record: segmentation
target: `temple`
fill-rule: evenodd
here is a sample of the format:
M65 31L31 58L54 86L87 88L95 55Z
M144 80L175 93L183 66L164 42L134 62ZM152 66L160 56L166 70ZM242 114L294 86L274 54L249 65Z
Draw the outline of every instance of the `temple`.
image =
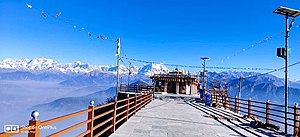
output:
M154 83L156 92L161 92L177 94L181 94L194 95L198 94L197 91L197 89L199 81L198 77L195 75L186 74L185 70L179 71L176 67L175 71L167 73L168 74L155 74L155 75L150 77L155 84Z

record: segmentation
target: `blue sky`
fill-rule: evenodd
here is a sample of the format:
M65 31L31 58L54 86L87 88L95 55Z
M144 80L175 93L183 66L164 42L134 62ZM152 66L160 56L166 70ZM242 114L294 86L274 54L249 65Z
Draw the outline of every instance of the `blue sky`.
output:
M5 0L1 0L0 5L0 60L7 58L17 59L43 57L50 58L62 63L70 62L79 60L83 62L95 65L105 64L110 65L116 64L116 43L108 40L104 41L96 38L97 35L104 35L111 38L121 38L121 54L131 58L164 63L192 65L201 65L200 57L210 57L207 66L280 68L284 65L283 59L276 57L276 47L284 47L284 36L280 33L285 30L284 17L271 12L280 6L284 6L300 10L300 0L230 0L226 1L218 0L187 0L183 1L173 0L103 0L99 1L85 0ZM290 63L300 62L300 28L295 27L300 24L300 19L296 18L294 26L290 33L290 47L292 51ZM300 79L299 69L300 65L289 68L290 79ZM270 36L273 36L268 41L258 45L254 44ZM61 11L61 15L57 20L48 14L54 15ZM273 73L277 76L283 77L284 71ZM43 17L40 10L46 11L47 17ZM31 4L33 9L26 7L26 3ZM131 62L139 66L143 64L136 62ZM90 30L92 37L87 36ZM72 25L78 26L75 30ZM82 27L86 28L84 30L78 29ZM256 45L250 49L251 45ZM193 69L183 68L187 70Z

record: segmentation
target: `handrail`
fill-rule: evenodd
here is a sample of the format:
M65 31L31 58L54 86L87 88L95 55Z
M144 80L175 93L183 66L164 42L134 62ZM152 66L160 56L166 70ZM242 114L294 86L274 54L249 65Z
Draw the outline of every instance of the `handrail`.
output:
M118 107L115 109L117 110L121 109L127 106L125 105L123 105Z
M116 115L116 117L118 117L123 114L127 112L125 109L124 111L123 111Z
M133 107L135 106L131 107L127 110L130 111L135 108Z
M283 107L284 108L286 106L277 104L270 103L270 105L279 107Z
M116 101L118 102L117 103L123 102L127 100L127 98L124 99Z
M112 102L110 103L98 106L97 105L94 109L96 110L109 106L114 104L116 102Z
M42 122L41 121L41 126L44 126L49 125L53 123L54 123L67 119L80 115L84 114L91 111L90 109L85 109L87 110L84 110L73 113L59 117L55 118Z
M247 109L249 108L240 106L240 108Z
M129 113L128 116L130 116L136 112L133 111Z
M114 112L114 110L110 110L108 111L103 113L99 115L94 117L95 120L108 114Z
M113 118L113 117L110 118L98 124L94 127L96 129L102 126L108 122L114 119Z
M260 115L254 114L250 114L255 116L258 117L265 119L266 118ZM270 118L270 120L271 120L271 119Z
M135 99L135 96L131 97L129 97L129 100Z
M272 116L280 118L285 118L285 117L278 115L270 113L269 115Z
M251 100L251 102L261 104L266 104L266 102L259 101L255 101Z
M90 133L91 131L92 130L87 130L83 132L80 134L76 136L78 137L83 137Z
M41 122L35 116L35 120L30 120L28 126L20 128L18 133L0 133L0 136L10 136L26 132L28 132L28 136L40 136L39 128L34 128L40 126L46 126L55 123L81 115L88 114L88 119L84 121L78 123L74 125L71 125L68 127L52 134L48 137L58 136L69 132L77 128L82 126L87 125L87 129L78 135L80 137L86 136L89 137L93 136L93 131L100 128L100 127L105 125L104 129L99 132L95 136L101 135L110 129L113 129L110 133L115 131L113 131L115 125L120 123L124 119L128 120L129 116L138 111L142 107L146 105L151 101L152 93L148 92L144 92L140 93L136 93L134 97L128 97L124 99L98 106L93 106L94 102L92 100L90 105L87 109L72 113L58 117L48 120ZM113 116L109 118L102 121L101 117L107 116L115 111L121 109L125 109L122 112L118 112ZM105 109L109 106L116 105L121 102L125 102L125 103L115 108L111 108ZM104 109L104 112L99 115L94 115L99 109L101 113L101 109ZM94 121L101 119L100 124L94 125ZM139 87L142 89L151 89L151 87L147 87L143 88ZM113 120L117 118L119 117L115 124ZM108 121L112 121L112 123L108 125ZM121 117L120 116L126 114Z
M129 103L129 105L131 105L135 103L136 102L133 102Z
M65 129L59 131L48 136L49 137L54 137L59 136L68 132L82 126L90 122L91 122L91 120L88 120L84 121L69 127Z
M211 96L212 97L211 101L220 104L225 108L223 109L230 109L228 110L233 111L236 113L243 112L249 119L252 115L253 116L264 119L266 124L267 123L271 122L270 121L274 122L278 124L285 124L288 126L292 126L294 129L294 136L298 135L300 129L299 126L300 122L299 118L300 114L298 112L300 109L296 103L295 106L288 106L289 110L288 112L283 111L278 109L284 108L285 106L284 105L271 103L268 101L264 102L260 101L254 101L250 99L240 99L236 97L235 98L231 97L227 97L217 93ZM287 118L287 123L280 121L281 120L285 119L285 117L281 115L285 113L287 113L288 117ZM275 111L280 113L273 113L271 113ZM280 107L278 108L273 108L275 107ZM289 121L293 121L293 123L291 122Z
M95 135L96 137L101 135L105 132L113 127L113 125L109 125L111 126L106 127L104 130L99 133Z
M116 124L117 124L127 118L125 117L122 118L117 121L116 120Z
M271 111L282 112L280 113L285 113L285 111L274 109L270 108Z
M266 107L259 106L255 105L251 105L251 107L254 107L262 109L266 109Z

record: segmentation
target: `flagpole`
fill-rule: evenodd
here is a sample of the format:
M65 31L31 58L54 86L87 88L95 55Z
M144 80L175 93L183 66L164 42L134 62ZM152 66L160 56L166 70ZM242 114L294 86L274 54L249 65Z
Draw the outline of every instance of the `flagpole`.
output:
M117 69L116 84L116 92L115 99L114 114L114 121L113 128L113 132L115 132L116 115L117 102L118 96L118 90L119 78L119 74L120 58L120 45L121 47L120 42L120 38L118 38L117 41L117 50L116 54L117 58Z

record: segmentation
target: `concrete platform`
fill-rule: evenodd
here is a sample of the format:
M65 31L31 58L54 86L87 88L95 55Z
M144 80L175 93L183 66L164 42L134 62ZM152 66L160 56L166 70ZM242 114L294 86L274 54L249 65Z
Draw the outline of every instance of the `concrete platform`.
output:
M228 111L223 110L210 107L206 107L202 104L196 103L194 98L186 99L188 98L180 99L165 98L164 100L156 99L141 110L137 114L132 117L111 135L113 137L187 137L210 136L208 137L216 136L220 137L237 136L241 136L245 137L252 136L284 136L277 132L269 130L263 129L254 129L249 126L249 121L245 120L240 116Z

